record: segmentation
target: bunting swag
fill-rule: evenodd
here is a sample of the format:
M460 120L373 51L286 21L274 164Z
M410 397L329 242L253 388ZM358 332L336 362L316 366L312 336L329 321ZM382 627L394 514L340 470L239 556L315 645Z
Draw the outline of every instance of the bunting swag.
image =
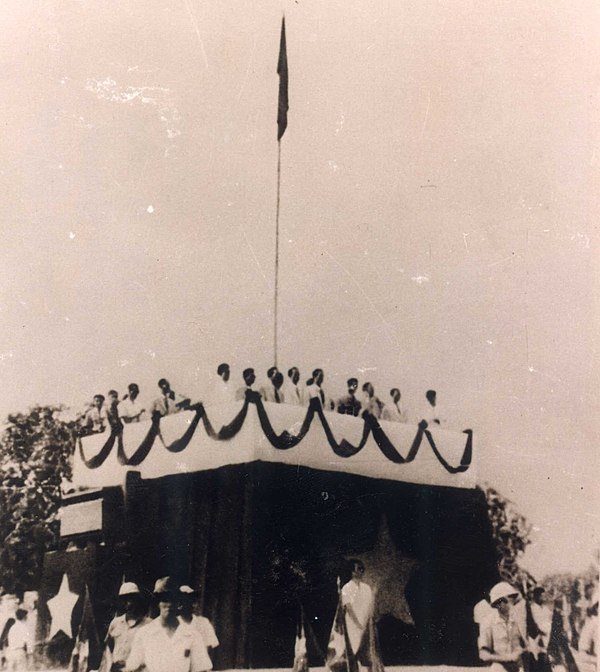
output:
M466 471L470 466L472 459L472 430L464 430L463 433L467 434L467 440L464 452L458 467L453 467L443 458L436 445L430 432L425 429L424 432L433 451L437 458L445 469L450 473L461 473Z
M442 455L425 423L421 423L406 456L401 455L392 443L375 417L365 412L362 417L364 424L362 436L357 446L343 438L339 443L335 437L318 398L311 399L305 418L297 434L292 434L285 429L280 435L275 431L259 394L253 391L248 391L241 409L229 424L224 425L216 432L202 404L198 404L191 409L195 411L194 418L183 435L168 445L164 443L160 429L160 416L154 416L149 431L135 451L128 458L123 443L123 427L113 429L107 440L96 455L88 459L84 454L81 438L78 442L78 449L82 461L88 469L98 469L108 457L116 441L118 462L124 466L138 466L147 458L158 436L168 452L175 453L183 451L189 444L201 421L208 436L215 441L227 441L236 436L244 424L250 403L256 406L259 422L265 436L271 445L278 450L286 450L299 445L308 432L315 417L319 418L327 441L331 449L338 457L347 458L358 454L365 446L371 433L377 446L385 457L394 464L407 464L415 460L424 436L437 459L449 474L465 473L472 463L472 430L463 430L467 437L465 447L459 465L453 466Z

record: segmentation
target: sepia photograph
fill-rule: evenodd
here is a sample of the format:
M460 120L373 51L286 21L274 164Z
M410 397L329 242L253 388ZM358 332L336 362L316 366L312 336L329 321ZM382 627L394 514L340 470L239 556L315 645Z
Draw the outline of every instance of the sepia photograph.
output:
M0 672L200 672L253 669L298 672L593 672L597 671L600 543L599 368L600 11L596 2L424 0L250 0L4 0L1 4L0 308Z

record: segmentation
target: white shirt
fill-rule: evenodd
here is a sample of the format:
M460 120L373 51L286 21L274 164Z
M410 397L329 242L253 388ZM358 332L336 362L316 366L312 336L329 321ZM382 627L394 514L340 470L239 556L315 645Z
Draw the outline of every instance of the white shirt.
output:
M7 650L25 650L30 639L30 632L25 621L16 620L12 627L10 629L7 638Z
M342 606L351 606L356 617L363 627L359 627L351 617L347 613L345 618L349 641L354 653L358 651L369 619L372 613L373 605L373 593L371 587L363 581L359 582L352 580L343 586L341 593Z
M181 621L171 637L167 633L167 629L163 627L159 617L148 624L139 629L133 641L131 652L127 660L125 669L132 672L144 665L149 672L202 672L213 668L203 640L199 630Z
M177 405L185 401L187 398L173 391L174 398L169 397L162 395L153 402L152 408L152 412L159 412L161 416L173 414L182 411L182 407Z
M229 381L225 382L221 377L217 377L212 384L209 392L208 405L215 405L228 404L235 400L235 390L232 385L230 385Z
M119 407L119 415L122 420L133 422L139 422L144 406L137 397L134 401L129 397L120 402Z
M295 405L302 405L301 393L299 387L293 383L289 376L285 381L283 387L286 402L284 403Z
M191 624L198 629L201 634L206 647L214 648L219 646L219 641L213 626L209 619L203 616L194 615Z
M401 406L397 407L393 400L384 406L383 410L382 419L387 421L396 422L407 422L406 414Z

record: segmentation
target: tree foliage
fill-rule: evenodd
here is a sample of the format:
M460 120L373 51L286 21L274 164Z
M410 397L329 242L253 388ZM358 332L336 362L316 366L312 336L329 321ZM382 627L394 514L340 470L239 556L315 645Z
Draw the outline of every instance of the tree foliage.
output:
M484 490L487 504L489 518L498 556L498 569L502 579L520 587L529 586L534 583L530 574L519 565L519 561L528 545L531 541L530 537L531 527L525 517L517 511L513 503L491 487L487 486Z
M9 415L0 443L0 538L2 542L0 549L0 586L8 591L13 592L38 588L43 553L56 547L59 535L58 513L63 479L71 479L71 460L74 448L74 436L72 424L61 419L61 407L36 406L27 413Z

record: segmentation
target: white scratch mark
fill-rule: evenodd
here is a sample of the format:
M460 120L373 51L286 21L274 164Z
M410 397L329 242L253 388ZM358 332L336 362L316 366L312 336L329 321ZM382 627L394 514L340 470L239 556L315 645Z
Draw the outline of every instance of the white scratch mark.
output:
M266 281L266 275L255 253L254 249L251 244L247 236L243 225L240 226L241 231L254 259L261 274L264 280Z
M154 207L150 204L147 209L147 212L150 214L154 213Z
M160 122L166 126L167 138L172 139L182 134L176 126L181 121L181 117L175 105L170 88L151 86L143 86L139 87L119 85L114 79L108 77L102 80L90 79L86 81L85 90L94 94L101 100L132 105L137 103L153 107L157 110Z
M130 362L127 360L119 360L118 362L118 366L123 367L128 366Z
M430 280L429 276L425 275L421 275L417 276L414 276L410 278L415 282L420 285Z
M467 252L469 251L468 249L467 238L469 234L467 233L463 233L462 236L463 234L464 245Z
M373 372L377 370L377 367L359 367L358 370L361 374L364 374L368 372Z
M328 163L328 165L329 167L332 172L337 172L339 169L339 167L337 163L333 160L329 160Z
M69 233L69 237L72 241L75 238L76 234L72 231L70 232Z
M190 20L195 31L200 45L201 51L205 64L207 71L209 67L207 56L202 39L196 18L194 14L189 0L183 0L190 17Z
M492 340L486 340L486 344L487 342L490 346L491 344L492 346L493 342Z
M151 357L153 359L157 358L156 357L156 352L150 349L146 349L145 351L144 349L144 353Z
M14 357L14 353L13 351L9 351L5 353L0 353L0 361L3 361Z

